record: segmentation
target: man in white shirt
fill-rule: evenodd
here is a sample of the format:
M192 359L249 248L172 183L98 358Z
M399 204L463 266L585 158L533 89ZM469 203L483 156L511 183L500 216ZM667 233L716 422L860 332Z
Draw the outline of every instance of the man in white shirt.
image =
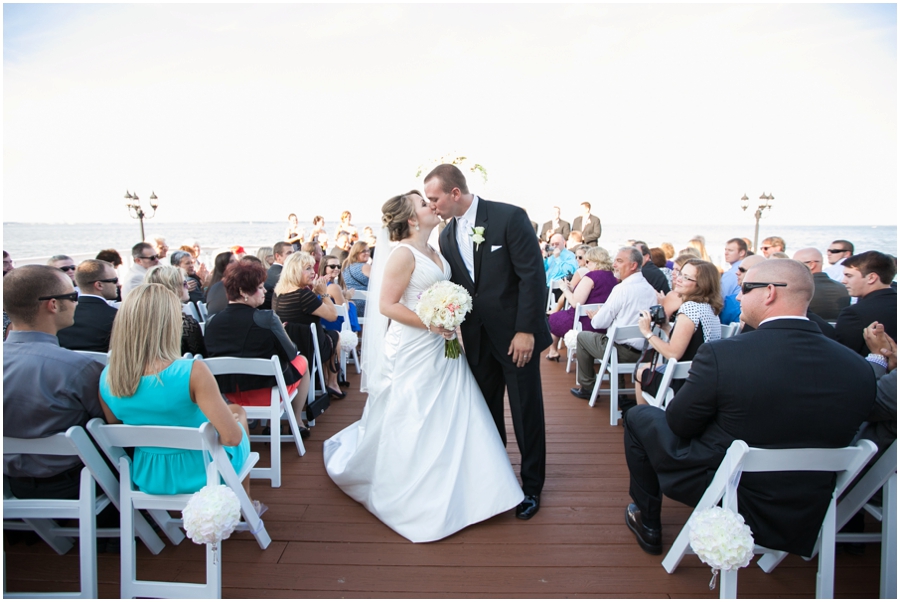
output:
M613 288L607 300L597 312L588 312L594 329L610 329L613 325L624 326L637 324L639 312L652 306L658 304L657 293L644 277L641 272L643 257L640 251L633 247L624 247L618 251L613 263L613 270L620 283ZM607 334L583 331L578 334L577 343L578 372L577 379L580 387L572 388L571 392L574 396L589 400L597 377L594 372L594 359L603 357L608 341ZM634 339L618 339L614 341L620 362L635 362L640 356L644 341L642 337Z
M143 283L144 277L148 271L159 263L159 256L152 245L146 242L142 242L135 245L132 249L132 255L134 264L128 274L121 291L123 299L135 287Z
M827 250L827 258L830 265L822 270L832 279L838 282L842 282L844 275L844 271L843 264L845 260L854 254L854 246L851 242L844 240L836 240L831 243Z

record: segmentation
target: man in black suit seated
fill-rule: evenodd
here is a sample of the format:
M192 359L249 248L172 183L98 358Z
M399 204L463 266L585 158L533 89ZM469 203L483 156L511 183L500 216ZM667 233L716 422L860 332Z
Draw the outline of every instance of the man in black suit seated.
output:
M863 356L869 352L863 337L864 329L876 321L882 324L887 335L896 341L897 335L897 294L891 283L896 273L896 264L890 256L876 251L867 251L850 257L843 261L844 275L843 282L850 296L858 297L857 303L842 310L839 314L835 328L838 341Z
M875 400L875 376L865 361L855 353L828 339L805 317L814 286L811 274L800 262L772 258L751 268L745 275L740 299L742 320L757 330L702 345L694 358L689 377L665 410L645 405L634 408L625 415L625 452L631 478L630 494L634 502L626 509L626 523L644 550L652 554L662 554L660 517L662 494L694 507L699 501L732 442L739 438L752 447L772 448L843 447L849 445ZM738 492L738 507L759 545L798 554L810 555L833 491L834 474L812 472L743 474Z
M643 257L643 263L641 269L641 273L647 281L655 290L664 294L668 294L671 290L664 273L652 262L650 250L646 243L642 241L635 241L634 246L640 250Z
M80 290L78 303L74 313L74 324L57 332L60 347L72 350L86 350L106 353L109 349L111 331L117 310L106 302L117 299L117 285L118 279L114 268L111 263L102 260L88 259L79 264L75 272L75 280Z
M266 280L264 284L265 290L265 298L259 309L264 310L268 310L272 309L272 300L275 286L278 282L282 271L284 262L293 252L293 247L291 243L280 241L273 245L274 264L268 270Z
M823 270L823 257L820 251L814 248L805 248L795 252L793 259L806 265L810 270L813 276L815 287L814 296L810 303L809 310L827 321L833 321L837 319L840 311L850 305L850 296L845 287L841 284L831 279Z

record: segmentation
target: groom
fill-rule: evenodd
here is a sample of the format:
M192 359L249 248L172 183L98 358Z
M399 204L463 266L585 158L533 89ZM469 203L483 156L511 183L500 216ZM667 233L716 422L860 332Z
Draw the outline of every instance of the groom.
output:
M440 249L452 268L452 281L466 288L473 298L473 309L460 327L467 357L505 446L504 388L508 393L514 429L522 460L521 474L525 498L516 511L517 518L528 520L538 512L545 473L545 437L540 365L535 356L552 343L544 308L547 292L540 248L530 221L524 210L515 206L481 199L469 192L462 172L453 165L441 164L425 177L425 194L442 219L452 219L440 235Z

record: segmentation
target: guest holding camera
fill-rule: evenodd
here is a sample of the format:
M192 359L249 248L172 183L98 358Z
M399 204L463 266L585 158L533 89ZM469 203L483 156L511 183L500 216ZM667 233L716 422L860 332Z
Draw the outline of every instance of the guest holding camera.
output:
M681 297L682 302L670 325L662 306L655 306L639 313L638 324L641 332L658 355L667 360L673 358L679 361L691 361L697 350L704 342L721 339L721 323L717 317L723 306L720 290L720 277L717 269L712 263L697 259L690 259L684 263L674 282L674 290ZM638 368L635 383L637 403L643 403L642 390L656 396L665 366L660 366L648 373L649 364L643 364ZM655 321L668 336L667 342L651 331ZM683 380L673 380L671 387L676 393L683 384Z

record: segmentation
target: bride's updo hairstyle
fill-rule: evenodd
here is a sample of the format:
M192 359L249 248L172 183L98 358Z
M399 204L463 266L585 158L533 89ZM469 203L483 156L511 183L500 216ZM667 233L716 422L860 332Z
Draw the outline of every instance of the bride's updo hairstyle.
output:
M425 197L417 190L412 190L404 194L393 197L386 202L382 207L382 225L389 230L391 241L399 241L410 236L410 229L408 221L416 216L416 209L410 195L417 195L423 198Z

